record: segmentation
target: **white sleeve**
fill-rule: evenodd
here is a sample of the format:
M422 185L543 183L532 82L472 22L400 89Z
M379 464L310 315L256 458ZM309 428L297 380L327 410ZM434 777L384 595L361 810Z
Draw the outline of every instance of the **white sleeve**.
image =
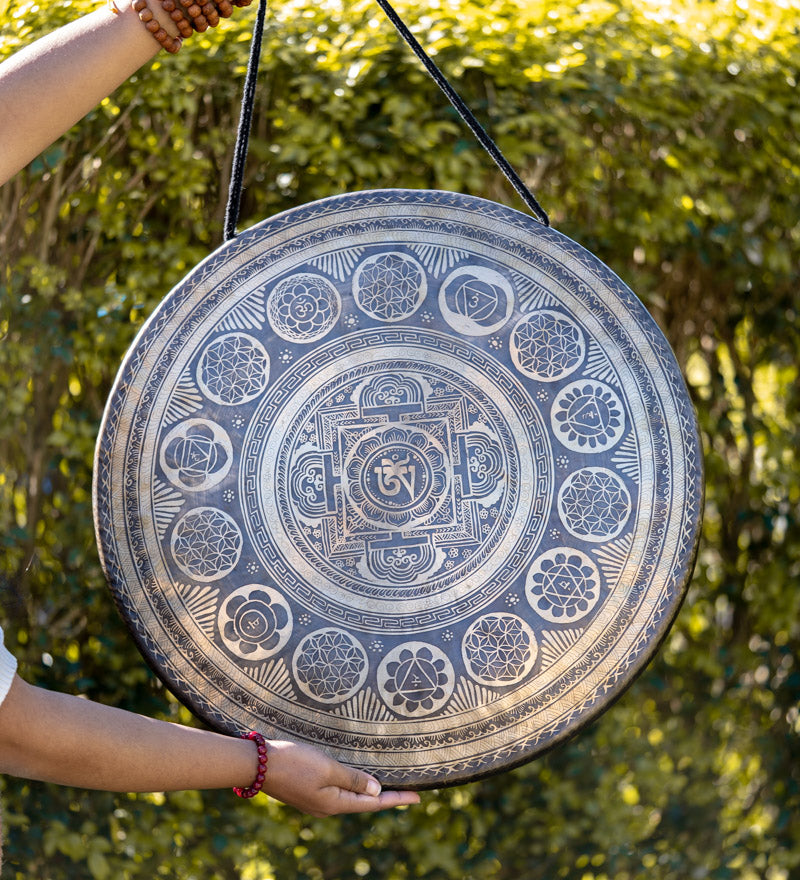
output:
M17 662L13 655L5 648L3 638L3 630L0 626L0 705L6 696L16 672L17 666Z

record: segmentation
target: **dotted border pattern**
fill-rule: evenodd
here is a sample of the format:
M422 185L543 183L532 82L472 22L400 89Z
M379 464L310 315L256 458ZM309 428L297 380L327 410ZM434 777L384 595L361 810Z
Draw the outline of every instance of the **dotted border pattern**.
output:
M124 410L125 396L145 362L149 349L177 309L222 263L245 252L266 229L277 232L312 217L340 211L343 206L384 206L397 203L440 205L496 218L552 242L615 293L646 334L680 416L680 432L685 442L685 465L682 475L685 511L673 558L672 583L667 581L633 647L601 685L548 724L500 748L477 757L443 764L429 763L422 778L409 780L409 768L380 768L384 783L423 788L466 780L522 763L575 732L603 710L610 694L617 696L655 651L679 607L689 582L697 547L702 506L702 469L696 420L684 384L665 339L633 293L610 271L576 243L516 212L493 203L453 194L418 191L380 191L337 197L291 211L250 229L208 258L168 297L142 329L121 369L102 424L96 457L95 482L95 519L103 564L121 610L148 661L173 689L184 679L138 618L111 534L112 465L114 444L127 433L127 441L133 448L143 440L142 427L129 424ZM231 687L203 662L205 658L175 625L166 627L175 648L198 667L198 675L214 688ZM189 702L198 714L223 730L239 729L241 722L216 707L199 692ZM247 693L234 688L233 698L265 722L280 728L281 716L266 704L255 705ZM525 703L492 720L491 728L517 724L534 708ZM671 464L668 433L662 427L658 437L660 467ZM576 668L556 683L559 694L581 676ZM128 497L135 486L134 470L128 468L122 489ZM536 253L537 263L561 275L556 261ZM398 744L411 749L426 748L425 736ZM582 284L577 292L588 305L598 298ZM153 586L145 577L140 584L159 610ZM146 561L146 550L133 543L137 566ZM337 745L357 751L366 743L343 742L339 733ZM594 652L586 656L582 668L596 658ZM152 402L144 395L140 407ZM647 565L656 565L652 553ZM320 740L319 729L310 738Z

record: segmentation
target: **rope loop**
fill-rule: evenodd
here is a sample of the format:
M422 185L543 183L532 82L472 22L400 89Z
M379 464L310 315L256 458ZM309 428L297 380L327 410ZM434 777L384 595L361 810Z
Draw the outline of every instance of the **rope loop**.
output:
M461 98L442 72L425 51L387 0L377 0L378 4L474 135L539 222L546 226L550 225L549 217L540 204L509 163L499 148ZM240 211L244 171L252 122L256 83L260 59L267 0L260 0L243 92L242 105L236 140L224 226L224 241L234 238Z
M256 84L260 60L264 25L267 7L267 0L260 0L251 44L250 53L243 91L242 103L232 166L231 178L224 222L224 240L227 241L235 237L240 212L245 162L247 155L252 122Z

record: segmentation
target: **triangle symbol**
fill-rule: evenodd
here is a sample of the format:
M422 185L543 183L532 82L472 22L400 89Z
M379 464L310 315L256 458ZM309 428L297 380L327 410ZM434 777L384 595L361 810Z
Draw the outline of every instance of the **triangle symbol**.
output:
M588 401L574 414L574 420L579 423L585 426L597 426L600 422L600 415L597 407L595 401Z
M398 689L406 699L413 697L423 699L436 690L436 684L431 678L430 670L425 669L415 658L407 669L402 681L398 683L399 685Z

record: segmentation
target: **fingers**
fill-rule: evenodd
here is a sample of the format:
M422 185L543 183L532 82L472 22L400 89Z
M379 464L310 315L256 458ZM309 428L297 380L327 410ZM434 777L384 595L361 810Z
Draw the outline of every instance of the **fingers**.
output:
M408 806L420 803L420 796L417 792L409 791L387 791L382 793L377 799L379 802L377 809L384 809L402 806Z
M379 781L364 771L341 764L323 752L311 746L282 741L270 741L270 768L264 790L281 801L317 817L345 813L359 813L370 812L418 803L420 799L418 793L407 791L382 791Z
M331 808L331 814L350 813L365 813L412 805L419 803L420 797L416 792L406 791L383 791L377 796L358 794L340 788L335 803Z
M351 792L358 794L365 794L374 797L381 795L381 786L377 779L362 771L354 768L349 768L342 765L336 765L341 769L343 777L342 781L337 783L339 787Z
M379 781L363 771L336 764L344 779L339 784L339 792L335 808L337 813L344 812L370 812L419 803L420 797L416 792L406 791L382 791Z

